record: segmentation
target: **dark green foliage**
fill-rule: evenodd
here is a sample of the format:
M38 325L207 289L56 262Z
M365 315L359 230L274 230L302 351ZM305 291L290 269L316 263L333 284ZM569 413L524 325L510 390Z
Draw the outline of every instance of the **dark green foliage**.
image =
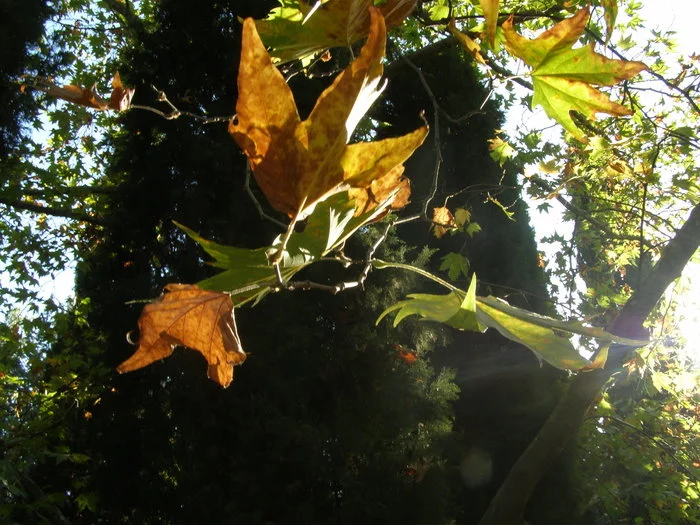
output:
M373 325L377 315L392 299L408 292L414 280L387 272L374 276L366 291L336 296L303 292L270 296L256 308L236 310L237 320L248 359L225 392L206 378L202 356L180 349L166 361L114 379L114 391L105 395L89 421L80 423L80 446L91 458L91 474L85 492L95 495L95 503L80 515L86 521L157 523L307 523L406 522L431 524L448 520L451 507L448 479L454 476L451 447L452 401L457 392L449 373L435 373L426 359L429 352L443 344L443 336L414 322L398 332ZM112 368L134 351L125 343L125 334L134 329L141 304L125 305L126 301L156 297L167 282L195 282L208 275L203 251L171 224L174 219L218 242L244 247L257 247L271 242L279 230L262 220L244 189L244 159L226 132L226 123L206 125L190 120L167 121L149 113L132 112L124 117L122 131L113 139L114 155L108 177L118 184L105 217L110 226L83 256L78 271L78 294L92 298L91 325L105 333L104 362ZM241 2L197 7L180 2L167 2L159 10L157 28L130 52L121 74L138 87L136 104L155 104L149 85L163 89L180 109L230 116L235 105L235 69L240 43L237 17L252 13ZM346 277L339 267L324 267L306 276L333 282ZM416 350L421 358L410 366L401 359L392 342ZM312 100L318 95L318 86L310 83L300 97ZM383 255L402 259L400 243ZM260 16L260 3L250 2Z
M479 284L478 294L503 297L513 304L544 313L552 313L552 307L547 298L546 277L537 264L537 251L525 203L521 200L517 173L506 165L504 170L490 158L486 142L500 126L501 118L494 103L489 101L480 109L487 95L457 47L437 43L435 55L422 53L415 63L421 70L439 107L440 143L443 160L435 196L427 211L430 218L434 207L446 205L452 210L462 207L471 211L471 219L482 227L471 239L462 233L436 240L425 221L402 226L399 232L407 243L438 249L430 269L438 274L441 257L447 253L460 253L467 258ZM476 523L513 464L537 432L557 401L562 373L538 361L526 348L507 341L492 330L485 334L455 333L448 348L434 355L433 365L457 368L461 395L457 402L455 427L459 434L463 457L468 458L471 450L485 451L492 461L493 474L477 486L464 486L459 498L462 504L459 523ZM425 119L434 127L433 102L413 69L400 60L389 68L392 74L384 101L375 114L375 119L392 124L387 133L400 133L420 123L419 111L426 110ZM561 462L534 501L530 518L535 523L564 523L572 509L569 497L569 460ZM431 190L436 156L433 132L407 164L407 175L411 178L413 191L411 212L421 214L424 200ZM515 215L511 221L499 206L487 200L490 195Z

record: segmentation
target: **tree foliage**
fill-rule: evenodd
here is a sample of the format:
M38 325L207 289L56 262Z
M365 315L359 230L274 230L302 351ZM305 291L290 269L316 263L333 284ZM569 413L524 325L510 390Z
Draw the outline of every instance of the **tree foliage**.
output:
M457 393L449 371L434 371L428 360L431 347L450 346L446 332L409 316L479 333L490 327L554 367L575 372L538 437L513 464L479 523L520 524L538 482L558 452L581 430L583 487L582 520L616 516L652 523L669 514L672 498L661 496L663 483L676 483L682 504L674 508L673 523L696 522L697 479L690 415L697 400L665 379L689 373L666 359L656 375L655 393L630 406L620 370L649 367L654 358L638 348L661 337L665 319L656 306L697 249L700 232L697 178L698 58L665 59L672 42L661 32L643 42L637 3L610 0L546 5L527 1L434 2L345 0L217 3L192 14L189 5L173 2L128 2L29 4L15 14L23 31L12 47L4 47L2 137L3 295L14 309L2 318L2 388L7 394L2 429L3 513L10 520L110 520L219 522L232 514L247 522L282 522L289 511L309 522L402 521L437 523L464 516L455 504L458 455L450 405ZM553 261L491 223L527 220L518 193L519 184L545 211L558 201L574 233L552 235ZM493 110L485 100L473 104L458 83L475 69L504 109L541 106L561 133L520 125L508 135L483 115ZM61 307L38 292L39 282L78 256L77 302ZM592 490L593 468L612 453L625 456L623 431L634 432L656 446L636 452L630 469L608 468L606 490ZM525 294L496 300L509 286L543 292L538 266L556 280L567 301L558 308ZM488 158L502 180L465 181L450 159ZM181 502L195 489L220 502L248 476L261 485L215 510ZM227 387L235 365L247 360L230 393L223 394L187 370L203 363L175 346L197 349L208 361L210 378ZM122 372L151 367L117 378L104 373L126 357L123 339L142 307L137 353L118 368ZM475 122L487 122L473 154L458 142ZM639 466L656 477L637 492L622 489ZM216 456L244 425L237 442L251 454ZM291 511L268 497L272 489L297 501ZM431 62L449 64L451 90ZM85 479L57 470L60 464L81 466ZM670 453L662 433L672 435L685 455ZM440 248L439 257L411 249L413 243ZM480 282L483 267L500 282ZM663 422L675 411L681 414L677 426ZM376 321L396 311L394 326ZM218 272L206 270L202 247ZM654 455L660 444L673 463ZM164 288L169 293L143 307ZM122 485L109 493L112 477Z

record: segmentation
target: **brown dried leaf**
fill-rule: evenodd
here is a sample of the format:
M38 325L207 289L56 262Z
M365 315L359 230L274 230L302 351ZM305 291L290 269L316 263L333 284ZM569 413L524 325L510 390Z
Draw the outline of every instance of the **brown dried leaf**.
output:
M229 295L218 292L203 290L195 285L170 284L165 287L166 294L144 308L138 322L140 337L138 348L134 354L117 368L118 372L123 373L138 369L169 356L178 345L187 347L200 352L208 362L208 376L225 388L229 385L233 378L233 367L245 361L246 355L242 348L237 332L231 299Z
M434 234L437 239L441 238L444 234L457 227L454 217L447 207L433 208L433 219L432 219Z
M112 81L113 90L109 100L106 100L97 94L95 85L89 88L76 85L70 85L58 86L54 84L52 80L45 78L38 78L35 83L30 86L45 92L51 96L62 99L75 104L102 111L110 109L118 111L124 111L130 107L132 98L135 90L131 88L125 88L122 84L118 71Z
M108 102L99 96L95 90L95 85L89 88L85 88L75 85L68 85L62 86L50 85L43 89L48 95L68 101L72 103L99 110L104 110L108 108Z
M117 111L124 111L130 108L135 89L131 88L125 88L122 83L120 77L119 72L116 72L112 82L112 87L113 89L108 104L108 108Z

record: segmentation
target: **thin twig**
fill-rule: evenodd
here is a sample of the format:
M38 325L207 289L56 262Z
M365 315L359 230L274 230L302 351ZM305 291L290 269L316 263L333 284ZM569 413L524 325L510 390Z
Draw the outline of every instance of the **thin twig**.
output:
M428 216L427 210L430 204L437 192L437 188L439 180L439 175L441 164L443 160L440 139L440 124L439 117L440 109L434 94L431 89L421 69L405 56L402 56L403 59L409 67L415 71L419 78L431 102L433 109L433 122L434 126L433 135L433 141L436 153L436 159L433 172L433 179L429 195L423 204L422 217L427 220Z
M363 286L371 270L374 254L379 247L386 239L393 226L396 224L396 221L390 221L386 226L383 232L368 250L365 260L365 265L358 279L359 285Z
M149 106L134 104L129 105L130 109L138 109L151 112L158 115L167 120L174 120L182 116L190 117L204 124L227 122L231 120L232 116L207 117L187 111L183 111L177 108L168 98L165 92L152 85L151 87L156 94L156 99L158 102L162 102L168 105L170 109L170 112L165 112Z
M246 176L245 179L244 188L255 206L259 214L262 218L271 222L275 224L283 229L287 229L287 225L265 213L261 204L253 192L250 186L251 172L250 165L248 161L246 161L246 165L245 172Z

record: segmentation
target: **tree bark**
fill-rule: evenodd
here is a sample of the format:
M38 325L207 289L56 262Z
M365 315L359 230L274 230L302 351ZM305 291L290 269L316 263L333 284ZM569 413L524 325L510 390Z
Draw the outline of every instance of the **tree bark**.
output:
M526 506L535 488L551 463L577 433L589 408L599 395L612 375L624 363L629 347L612 347L604 369L579 373L570 384L566 392L538 434L514 465L478 525L522 525ZM700 204L692 210L688 219L666 247L660 259L628 301L608 328L610 332L616 335L633 338L646 337L643 323L657 303L668 286L681 275L683 269L698 248L700 241Z

